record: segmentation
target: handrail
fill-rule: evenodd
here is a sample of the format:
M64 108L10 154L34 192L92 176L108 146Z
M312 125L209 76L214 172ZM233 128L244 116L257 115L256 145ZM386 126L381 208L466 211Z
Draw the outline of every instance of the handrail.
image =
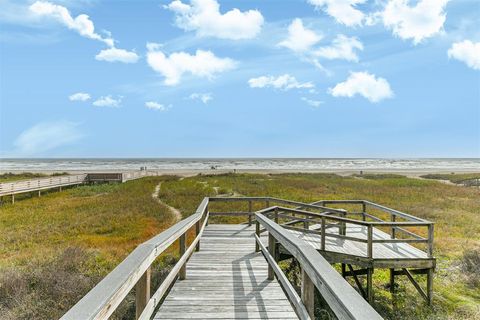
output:
M27 192L27 191L60 186L65 186L65 185L82 183L85 181L87 174L79 174L77 175L69 175L59 176L45 177L34 179L21 180L9 182L0 182L0 195L9 195L15 193Z
M123 261L64 315L60 319L67 320L90 319L107 319L115 310L157 257L176 240L187 231L204 216L208 207L208 198L204 198L194 214L186 218L149 240L140 245Z
M411 215L401 211L397 210L384 206L378 204L367 200L321 200L311 203L314 204L323 204L321 205L328 204L361 204L365 206L370 206L374 208L378 209L382 211L408 220L413 221L425 222L430 223L430 221Z
M295 201L272 197L209 197L210 201L214 202L231 201L266 201L285 204L294 205L304 208L319 209L330 212L335 213L343 214L346 210L332 208L311 204Z
M310 320L311 318L308 312L297 293L275 260L262 242L257 234L255 234L255 240L257 245L259 249L263 254L268 263L271 267L273 271L277 276L277 278L283 288L297 315L301 320Z
M366 319L373 320L382 318L355 290L355 289L348 284L315 249L263 215L256 213L256 221L262 225L269 233L272 236L299 262L303 270L308 276L332 310L339 319Z
M315 213L298 209L273 206L256 212L263 214L275 213L276 219L281 218L296 219L296 222L303 222L307 224L311 222L316 222L321 224L322 232L318 232L321 236L321 249L325 250L326 236L365 243L367 243L367 258L373 258L373 243L422 243L427 244L427 248L426 252L430 258L433 257L433 230L434 222L425 221L394 221L390 222L384 221L380 222L374 221L364 221L341 217L333 216L326 213ZM379 227L377 226L390 227L393 229L399 229L409 235L415 239L397 239L393 233L390 239L373 239L373 227ZM367 227L367 238L365 239L346 235L346 223ZM400 227L427 227L428 238L424 238ZM338 222L339 233L335 234L326 232L326 219ZM310 217L309 219L305 218L291 217L281 213L281 212L304 215ZM287 229L300 231L302 229L288 226ZM321 221L313 220L320 217Z

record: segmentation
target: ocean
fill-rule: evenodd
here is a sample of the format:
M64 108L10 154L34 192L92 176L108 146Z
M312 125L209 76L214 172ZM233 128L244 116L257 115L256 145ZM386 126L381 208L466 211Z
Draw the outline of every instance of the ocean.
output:
M242 170L315 171L354 171L358 170L375 171L453 171L480 171L480 158L458 158L452 159L444 158L426 159L378 159L342 158L338 159L328 158L253 158L235 159L231 158L221 159L194 158L190 159L184 158L176 159L172 158L116 159L97 158L93 159L0 159L0 171L5 172L11 171L15 172L22 171L90 171L137 170L144 166L149 170L209 170L213 168L221 170Z

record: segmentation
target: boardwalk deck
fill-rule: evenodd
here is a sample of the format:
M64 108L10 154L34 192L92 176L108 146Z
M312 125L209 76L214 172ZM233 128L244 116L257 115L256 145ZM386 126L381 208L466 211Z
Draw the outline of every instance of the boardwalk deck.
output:
M433 259L428 257L427 253L407 243L373 243L372 257L374 266L392 263L387 260L395 260L397 265L401 265L403 260L405 266L409 266L414 262L418 264L418 261L423 261L424 264L429 265L433 264ZM327 235L325 241L325 251L329 253L345 255L362 258L368 258L367 249L367 243L363 243L346 239L332 237ZM321 250L321 234L306 233L295 230L289 230L299 238L305 241L316 249ZM348 223L347 222L345 235L360 239L367 239L367 227ZM373 240L387 239L391 239L390 235L377 228L373 228ZM313 225L308 229L313 230L317 230L321 227L318 225Z
M245 225L210 225L205 228L201 243L201 251L194 253L187 264L187 275L185 280L177 280L156 315L154 319L298 319L288 299L277 280L267 280L268 270L268 265L261 253L254 253L255 243L254 234L256 228Z

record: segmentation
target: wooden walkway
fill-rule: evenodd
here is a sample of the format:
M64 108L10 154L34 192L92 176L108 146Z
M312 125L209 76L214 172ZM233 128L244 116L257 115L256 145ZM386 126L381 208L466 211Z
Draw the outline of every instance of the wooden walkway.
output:
M394 260L397 267L403 267L410 266L413 262L418 267L422 267L421 262L426 266L432 266L432 260L427 253L407 243L373 243L372 258L374 267L384 266L391 267ZM347 255L358 258L368 258L368 244L348 239L333 237L326 234L325 241L325 256L331 255L333 261L335 254ZM300 239L305 241L317 250L321 251L321 234L307 233L296 230L289 230ZM345 236L354 238L367 240L368 236L368 227L346 223L346 229ZM377 228L372 228L372 236L373 240L386 240L391 239L391 235ZM308 228L311 230L319 230L321 225L313 225ZM345 257L341 257L341 261L334 261L339 262L345 261Z
M187 264L186 280L177 280L156 315L153 319L299 319L277 280L268 280L268 264L262 254L254 251L255 245L255 228L244 225L210 225L205 228L202 238L200 251L193 254Z
M63 316L62 320L96 319L108 319L130 292L135 288L136 319L299 319L312 320L318 307L339 319L364 320L378 320L382 318L367 301L374 302L373 275L376 268L388 268L390 272L390 291L395 290L395 277L406 276L428 304L432 304L435 261L433 254L433 223L406 213L364 200L322 200L310 204L270 197L205 197L194 213L139 246L122 262ZM177 240L179 249L179 259L157 288L152 288L152 263ZM299 265L300 288L295 288L278 264L287 259L294 259ZM214 224L209 219L214 216L244 216L247 224L232 225ZM325 207L329 204L360 207L349 210ZM414 278L414 274L426 276L426 289ZM320 295L327 306L315 306L315 295ZM346 276L354 279L357 290L345 280ZM341 275L330 264L341 263ZM240 211L242 202L247 211Z
M57 188L60 190L65 187L80 185L88 183L121 182L125 182L149 176L157 176L160 174L155 171L133 171L114 173L89 173L70 175L55 176L49 177L15 181L9 182L0 182L0 198L6 196L11 197L11 202L15 203L15 195L25 193L35 192L40 196L42 191Z

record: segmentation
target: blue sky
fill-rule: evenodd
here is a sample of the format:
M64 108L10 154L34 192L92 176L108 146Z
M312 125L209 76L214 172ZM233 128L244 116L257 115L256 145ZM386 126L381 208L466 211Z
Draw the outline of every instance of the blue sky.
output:
M348 0L343 6L334 0L230 1L215 0L137 1L20 1L0 0L0 156L7 157L480 157L480 3L475 0Z

